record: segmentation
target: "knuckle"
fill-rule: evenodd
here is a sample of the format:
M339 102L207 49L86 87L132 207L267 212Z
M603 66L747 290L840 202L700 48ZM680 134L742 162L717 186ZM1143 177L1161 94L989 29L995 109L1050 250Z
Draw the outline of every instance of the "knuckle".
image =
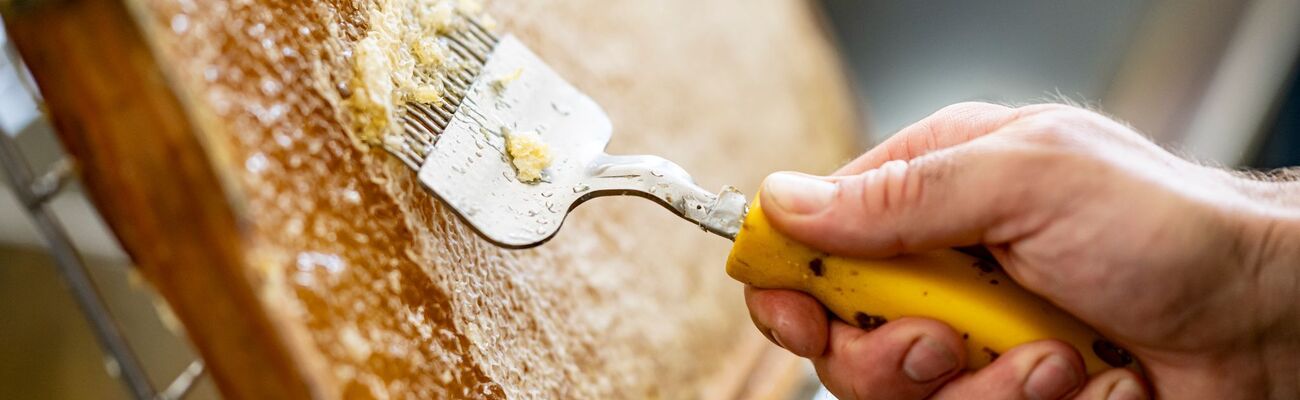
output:
M917 200L913 190L921 183L915 178L917 175L913 168L909 168L908 162L899 160L887 162L880 170L882 174L880 186L881 209L888 211L902 210L915 204Z
M935 116L950 117L958 117L965 116L987 112L991 110L1005 109L1005 106L985 102L971 101L966 102L961 102L945 106L935 113Z
M956 161L949 157L929 157L919 160L914 167L909 169L909 172L905 178L905 193L903 202L910 204L920 204L924 202L934 193L933 186L940 186L941 182L950 181L959 168Z
M932 149L936 148L937 136L941 130L935 128L934 121L924 120L918 123L922 127L921 134L917 134L906 137L904 145L901 150L901 154L896 154L890 159L897 160L904 160L914 158L922 155L928 149Z
M919 317L903 317L891 322L900 327L905 327L911 333L919 334L923 333L928 335L941 337L943 336L956 335L956 332L947 324L941 321L929 318Z
M1016 347L1008 354L1014 357L1022 357L1026 359L1034 359L1044 357L1051 354L1061 355L1067 359L1078 363L1082 362L1078 352L1070 345L1058 340L1052 339L1030 342Z
M943 136L955 136L968 137L989 128L990 115L1001 115L1012 109L1005 106L980 102L962 102L945 107L926 119L927 140L938 140Z
M1029 143L1054 149L1065 149L1077 146L1081 141L1081 134L1079 127L1079 119L1075 111L1069 110L1065 111L1041 113L1024 120L1021 126L1022 137Z
M919 206L923 199L926 181L932 179L942 179L946 177L931 176L930 168L916 168L911 161L893 160L874 170L870 171L844 182L843 196L852 196L851 201L858 203L863 217L874 224L886 226L908 219L907 214ZM874 237L869 240L891 246L896 245L897 237ZM867 234L875 232L897 232L899 229L870 229Z
M1034 106L1039 108L1023 111L1025 115L1014 124L1014 130L1024 142L1046 149L1076 153L1086 153L1094 151L1111 136L1115 136L1117 132L1113 127L1121 125L1102 115L1089 110L1072 106L1055 104Z
M1072 105L1057 103L1041 103L1020 107L1019 110L1025 115L1031 115L1044 113L1061 112L1067 113L1082 112L1086 112L1086 110Z

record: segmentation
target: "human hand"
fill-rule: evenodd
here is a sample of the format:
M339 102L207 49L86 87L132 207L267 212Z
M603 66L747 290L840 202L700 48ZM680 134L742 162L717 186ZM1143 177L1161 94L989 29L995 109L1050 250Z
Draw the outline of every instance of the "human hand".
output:
M1056 340L1020 345L980 371L963 371L964 353L960 335L939 321L913 318L898 319L870 332L837 321L829 322L825 310L811 297L795 291L746 288L746 300L756 325L775 342L798 355L811 358L826 387L842 399L909 398L1101 399L1182 398L1300 398L1300 225L1300 189L1293 183L1260 182L1179 159L1123 125L1095 113L1059 104L1015 108L967 102L949 107L907 128L827 178L780 172L765 181L761 200L772 224L789 236L828 253L860 257L880 257L959 246L985 245L1019 284L1070 312L1129 350L1141 361L1151 393L1139 375L1121 368L1086 377L1079 354Z

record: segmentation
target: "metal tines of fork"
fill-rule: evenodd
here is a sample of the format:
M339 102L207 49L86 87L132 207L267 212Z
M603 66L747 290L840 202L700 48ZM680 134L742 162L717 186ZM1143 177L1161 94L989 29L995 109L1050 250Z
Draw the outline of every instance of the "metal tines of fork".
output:
M400 135L383 142L385 150L397 157L413 169L418 170L427 157L438 137L446 128L463 100L480 73L498 42L498 37L476 19L458 14L458 20L451 31L438 35L438 40L449 51L448 58L450 68L439 75L444 91L440 102L436 104L408 102L403 108L401 118L402 122Z

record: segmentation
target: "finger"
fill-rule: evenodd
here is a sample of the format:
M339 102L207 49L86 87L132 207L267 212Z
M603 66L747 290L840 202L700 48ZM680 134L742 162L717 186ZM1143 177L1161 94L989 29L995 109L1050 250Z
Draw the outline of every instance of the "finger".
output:
M1133 371L1126 369L1113 369L1099 374L1090 378L1087 384L1073 399L1077 400L1143 400L1149 397L1140 377Z
M750 311L751 318L760 331L774 343L801 357L809 358L821 355L826 347L828 326L826 311L816 299L804 293L790 290L767 290L746 286L745 291L746 303Z
M948 380L957 375L965 364L965 353L962 341L955 331L943 323L928 319L904 318L883 325L871 332L837 321L831 323L830 341L825 355L812 360L825 387L840 399L920 399L928 396Z
M1065 399L1079 391L1086 381L1082 359L1074 349L1061 342L1048 340L1028 343L1017 347L997 358L993 363L978 371L961 376L948 383L934 395L934 399L1015 399L1044 400Z
M886 162L892 160L909 160L933 151L960 144L994 131L1018 118L1019 110L1004 106L978 102L967 102L950 105L905 128L841 168L833 174L839 176L856 174L879 167Z
M1000 243L1026 235L1046 222L1041 217L1063 205L1052 200L1063 190L1029 190L1059 184L1042 181L1053 175L1049 169L1062 166L1055 154L991 137L985 137L962 145L937 151L909 161L891 161L878 168L853 176L824 178L792 173L775 173L765 180L761 194L763 209L774 226L794 239L826 252L852 256L877 257L941 248Z

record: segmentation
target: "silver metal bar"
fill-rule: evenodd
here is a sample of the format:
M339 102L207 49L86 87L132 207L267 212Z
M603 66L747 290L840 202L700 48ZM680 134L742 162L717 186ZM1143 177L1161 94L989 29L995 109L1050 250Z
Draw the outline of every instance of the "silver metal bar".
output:
M50 170L35 179L29 186L30 199L31 203L24 203L29 208L34 207L48 202L63 189L71 179L74 173L74 164L69 158L62 158L53 165Z
M153 399L155 391L139 361L130 348L92 280L81 258L74 248L63 226L47 207L47 203L58 191L71 173L70 163L42 176L41 180L34 185L34 175L14 140L8 134L0 133L0 165L4 169L13 189L49 246L58 271L88 321L97 340L113 364L117 365L118 377L123 381L134 398L144 400Z
M201 358L193 361L160 393L155 398L155 400L177 400L183 398L195 387L197 382L205 375L205 365Z

